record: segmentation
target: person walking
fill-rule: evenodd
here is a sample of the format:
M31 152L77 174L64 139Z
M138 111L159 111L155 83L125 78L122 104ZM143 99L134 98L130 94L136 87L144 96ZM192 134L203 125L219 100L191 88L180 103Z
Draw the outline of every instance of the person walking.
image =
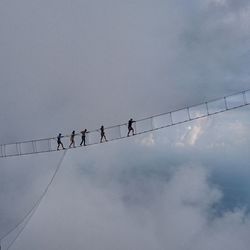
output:
M75 140L74 139L75 135L75 131L73 131L70 137L70 143L69 148L71 148L72 144L74 148L75 146Z
M81 135L82 142L81 140L80 146L82 146L82 143L85 147L86 145L86 133L88 133L87 129L86 129L82 131L81 130L82 137Z
M135 124L135 121L131 118L128 122L128 130L127 137L129 137L131 130L132 132L132 134L135 135L133 126L132 126L134 122Z
M104 142L103 141L104 138L107 143L106 134L105 136L104 126L102 125L100 129L101 133L101 136L100 143Z
M60 132L57 138L57 142L58 146L57 145L57 150L59 150L59 147L62 146L62 149L65 149L63 144L61 140L61 138L63 137Z

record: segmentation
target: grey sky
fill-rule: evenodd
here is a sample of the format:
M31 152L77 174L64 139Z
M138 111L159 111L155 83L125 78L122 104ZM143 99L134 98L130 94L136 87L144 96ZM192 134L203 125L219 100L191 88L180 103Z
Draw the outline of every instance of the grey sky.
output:
M250 61L250 4L248 0L136 0L132 1L98 0L71 1L61 0L5 0L0 2L0 115L1 143L52 136L60 132L69 133L74 129L95 128L127 121L130 117L139 118L193 104L249 88L250 75L248 66ZM240 250L247 249L250 229L248 209L249 205L249 192L236 193L243 199L234 202L230 192L219 187L235 188L234 183L240 184L244 190L250 189L246 179L249 175L249 107L220 116L178 126L150 135L132 139L128 141L94 147L85 151L77 150L68 154L61 173L50 193L13 249L69 249L78 249L84 245L86 249L132 249L130 244L135 243L136 249L203 249L235 249L236 244ZM58 154L0 160L0 230L2 234L26 212L42 191L58 159ZM223 207L221 216L210 218L214 207ZM197 190L190 187L191 183L197 183ZM179 172L189 177L183 180ZM178 241L181 234L183 241ZM230 206L224 203L229 200Z
M55 1L2 1L0 11L1 51L0 70L2 91L0 106L5 107L0 114L6 125L2 124L4 132L1 136L3 141L52 135L60 129L65 131L83 127L99 127L99 123L112 124L133 116L138 117L161 112L191 104L236 91L248 87L249 75L248 67L249 59L249 16L247 10L247 1L235 1L217 5L212 1L131 1Z

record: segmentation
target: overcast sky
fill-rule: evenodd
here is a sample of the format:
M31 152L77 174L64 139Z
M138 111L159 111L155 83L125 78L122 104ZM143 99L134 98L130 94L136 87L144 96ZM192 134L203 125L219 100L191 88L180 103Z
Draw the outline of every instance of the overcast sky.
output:
M194 104L250 88L249 64L250 60L250 0L115 0L2 0L0 4L0 130L0 144L23 140L54 136L60 132L69 134L74 129L78 131L83 128L96 129L102 124L106 126L126 122L131 116L136 119ZM182 250L193 249L244 250L249 248L250 220L249 211L250 201L249 180L250 174L249 157L250 139L249 129L250 123L248 107L218 116L196 121L120 142L110 143L68 152L53 186L38 210L12 249L34 250L85 249L90 250L109 249L160 249ZM41 194L60 157L60 152L47 155L31 156L0 160L0 236L14 226ZM12 235L2 243L8 245Z

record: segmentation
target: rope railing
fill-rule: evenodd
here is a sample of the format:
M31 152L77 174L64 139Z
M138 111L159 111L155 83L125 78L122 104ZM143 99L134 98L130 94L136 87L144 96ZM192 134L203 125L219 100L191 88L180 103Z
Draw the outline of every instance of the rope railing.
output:
M168 112L155 115L141 119L136 120L133 126L137 135L161 129L172 126L191 121L213 115L246 106L250 104L250 90L246 90L237 93L205 102L183 108ZM52 152L57 151L57 140L56 136L51 138L46 138L0 145L0 158L33 154ZM124 124L115 125L105 128L105 134L108 141L112 141L122 139L127 137L128 128L127 127L127 123L122 123ZM86 135L86 146L96 145L100 143L101 134L99 128L94 130L90 130ZM76 147L80 147L81 134L76 132L75 137ZM62 140L63 144L69 143L69 139L70 135L63 135Z

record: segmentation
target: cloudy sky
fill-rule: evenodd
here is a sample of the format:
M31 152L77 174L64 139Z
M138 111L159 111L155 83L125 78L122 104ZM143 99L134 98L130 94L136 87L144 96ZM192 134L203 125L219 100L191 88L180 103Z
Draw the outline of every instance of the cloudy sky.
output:
M30 139L54 136L60 132L65 133L84 128L95 129L102 124L106 126L126 122L131 116L136 119L198 103L250 88L250 75L248 66L250 62L250 0L127 0L123 1L105 0L2 0L0 4L0 116L0 144ZM173 127L157 132L120 141L67 152L62 168L49 192L25 229L11 249L36 250L50 249L57 250L71 249L104 250L150 249L193 250L199 249L244 250L249 248L250 220L250 158L249 107ZM0 237L17 223L41 195L61 156L60 152L46 155L30 156L0 160ZM4 249L15 236L15 232L3 240Z

